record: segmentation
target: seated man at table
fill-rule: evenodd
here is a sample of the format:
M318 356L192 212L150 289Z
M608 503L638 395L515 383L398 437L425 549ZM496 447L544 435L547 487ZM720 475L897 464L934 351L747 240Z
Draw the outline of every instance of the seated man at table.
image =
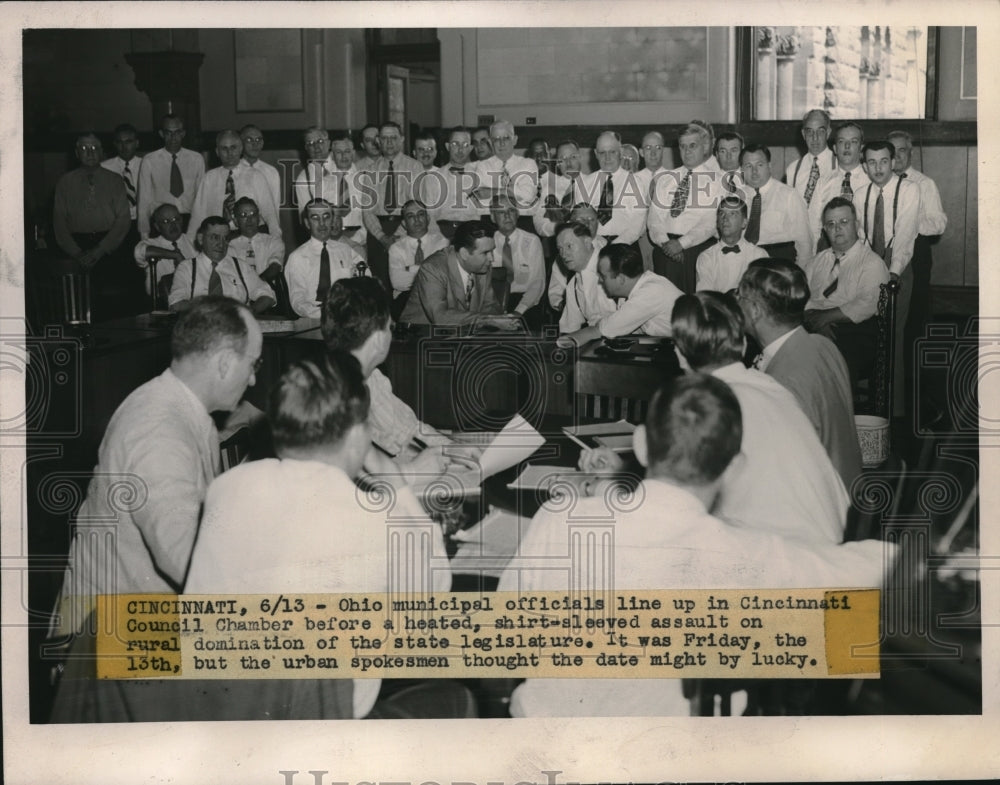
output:
M389 247L389 276L393 289L393 317L397 318L405 306L419 269L427 258L448 246L448 241L430 220L426 206L418 200L409 200L402 208L402 225L406 233Z
M565 267L565 262L557 251L553 261L547 293L551 307L557 311L562 308L568 279L574 274ZM599 250L607 244L606 238L598 234L599 223L596 208L589 204L581 202L573 206L569 215L569 222L579 222L587 227L593 240L594 249ZM564 224L560 223L552 230L553 234Z
M483 321L485 317L498 317L502 311L494 295L490 279L493 253L495 245L492 232L480 222L466 222L457 227L450 246L425 259L418 272L408 301L399 320L404 323L441 325L445 324L462 325ZM513 320L505 318L490 320L504 327L517 326Z
M333 238L342 232L342 213L324 199L316 198L307 203L302 214L310 232L310 239L289 255L285 272L291 307L301 317L320 318L322 306L331 285L335 281L367 272L367 266L358 252L346 244Z
M254 200L248 197L243 197L236 201L234 208L234 216L238 233L229 242L229 253L248 266L253 268L262 279L270 284L282 273L285 260L285 247L281 237L273 234L260 232L260 211Z
M545 288L545 265L541 240L536 235L517 227L518 209L507 197L495 197L491 205L491 218L497 230L494 235L495 247L492 273L494 277L495 292L499 288L502 308L507 312L524 317L527 322L537 328L541 323L541 311L535 307L540 301Z
M207 490L204 516L191 562L186 591L202 594L363 593L411 596L450 589L451 576L440 526L430 520L388 459L372 448L367 418L370 399L357 363L350 355L337 353L320 362L299 361L284 373L271 395L268 414L277 457L243 464L222 475ZM365 718L375 706L381 684L380 679L342 679L272 680L253 682L253 689L238 691L230 711L248 718L297 719ZM372 717L474 717L471 695L455 682L439 681L410 688L405 708L392 699L389 707L376 708ZM392 530L407 530L391 540L385 513L366 504L353 481L364 468L392 486L395 496ZM409 534L428 542L428 553L421 558L391 552L392 542L405 543ZM254 536L247 537L247 524L254 521Z
M727 292L737 286L743 273L751 261L767 256L767 252L746 240L743 234L749 220L747 203L733 195L721 200L717 211L716 224L720 242L699 253L696 265L696 289Z
M579 500L569 516L565 506L541 508L521 541L519 553L501 574L499 591L578 591L582 585L600 593L627 590L877 586L882 582L885 544L877 540L836 545L815 541L805 542L764 531L733 528L709 513L732 474L741 472L741 435L748 422L735 395L723 381L700 373L673 379L653 396L646 422L634 434L635 454L648 471L634 498L642 500L610 514L605 494ZM514 691L510 706L511 716L683 716L691 713L679 679L559 679L528 679ZM614 538L593 536L594 522L605 520ZM574 546L577 538L595 543L579 555Z
M193 259L197 254L195 248L183 233L181 216L177 208L172 204L166 203L159 206L152 214L152 224L154 231L147 240L142 240L135 246L134 255L135 262L145 273L145 286L147 293L151 293L151 277L147 270L154 266L158 300L165 301L170 290L176 265L184 259Z
M567 270L574 276L567 286L565 296L566 304L559 321L559 331L564 338L559 338L565 346L573 341L566 335L576 332L586 326L595 326L604 318L615 312L615 304L605 293L599 282L597 272L599 251L589 227L582 222L570 222L559 227L556 234L558 252Z
M200 254L192 259L186 259L177 265L168 299L170 309L177 311L187 308L195 297L206 294L226 296L248 305L254 313L262 313L276 303L273 291L257 274L253 268L241 263L234 256L227 256L229 231L228 220L220 216L209 216L203 220L197 231L197 244L202 249Z
M578 346L602 337L612 338L635 332L647 335L669 337L671 333L671 315L675 301L683 294L670 281L650 270L645 270L641 253L633 246L612 244L599 251L597 273L600 284L606 294L618 302L618 310L604 317L595 326L588 326L560 338L560 342L571 338Z

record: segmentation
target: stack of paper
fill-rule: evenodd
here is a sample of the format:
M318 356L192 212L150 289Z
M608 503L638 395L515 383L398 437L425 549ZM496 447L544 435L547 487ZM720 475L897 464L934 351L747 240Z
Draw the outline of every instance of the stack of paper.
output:
M632 449L632 436L636 427L624 420L611 423L602 423L563 428L563 433L586 450L601 446L607 447L617 452L624 452Z

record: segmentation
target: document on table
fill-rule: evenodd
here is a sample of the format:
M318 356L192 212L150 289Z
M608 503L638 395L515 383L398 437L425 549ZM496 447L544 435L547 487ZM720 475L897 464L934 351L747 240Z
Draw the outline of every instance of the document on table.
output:
M562 428L565 435L585 449L592 449L599 446L605 446L617 452L624 452L632 449L632 435L635 430L635 426L624 420L610 423L601 423Z

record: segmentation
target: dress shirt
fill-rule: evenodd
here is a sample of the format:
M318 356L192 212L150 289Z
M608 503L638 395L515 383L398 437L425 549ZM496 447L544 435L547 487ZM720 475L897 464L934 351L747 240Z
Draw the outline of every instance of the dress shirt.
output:
M918 233L920 214L920 190L917 184L893 175L882 189L883 200L884 238L887 249L891 246L890 273L901 275L911 261L913 254L913 245ZM858 216L859 239L871 245L871 236L874 232L874 218L879 189L873 182L855 192L854 203ZM899 196L894 218L894 206L897 188ZM867 202L867 216L865 211Z
M943 211L939 192L934 180L918 170L911 167L905 171L906 179L916 184L920 190L920 217L918 233L924 236L935 236L943 234L947 225L947 216Z
M736 245L740 250L739 254L732 252L723 254L722 247L729 247L722 240L699 254L696 263L696 291L710 290L724 293L737 287L742 276L751 262L757 259L767 257L767 252L755 245L748 242L741 236Z
M433 220L461 221L479 221L479 208L469 193L478 187L477 171L474 163L470 162L461 167L461 171L452 171L450 163L436 169L437 176L428 175L421 177L422 192L420 196Z
M479 187L488 187L499 193L503 192L502 181L502 173L505 168L512 185L512 192L521 215L532 215L536 206L538 191L538 172L536 162L532 159L513 154L504 162L495 155L487 159L474 164L479 180ZM480 207L480 215L488 215L490 206L488 199Z
M75 257L83 251L72 237L73 233L108 233L97 245L105 255L112 253L120 246L129 230L129 206L122 178L101 167L91 170L80 167L63 175L56 184L53 215L53 231L58 245L66 254Z
M669 240L668 234L680 235L679 243L686 249L698 245L716 234L716 215L721 184L719 173L710 169L704 163L691 170L690 188L685 208L677 217L670 216L675 192L689 170L683 166L659 174L655 179L655 186L647 217L647 224L650 240L659 247Z
M759 359L755 362L754 367L761 372L766 372L768 366L773 358L792 335L795 330L790 330L785 333L762 348ZM800 327L795 329L804 330Z
M136 205L130 204L130 216L131 220L136 220L137 216L139 175L143 158L137 155L128 161L130 178L135 191ZM102 161L101 166L123 178L124 185L124 171L126 162L118 156Z
M514 310L521 315L539 302L545 289L545 263L540 239L536 236L516 227L508 239L499 230L494 234L495 246L493 267L502 267L502 252L505 245L510 242L514 269L514 277L511 283L510 292L522 294L522 298Z
M772 177L760 188L761 202L761 211L758 242L761 246L794 241L797 257L797 263L802 265L814 255L815 242L810 231L807 207L803 199L793 188L778 181ZM755 189L743 183L737 188L750 210L755 193Z
M845 172L838 167L832 170L826 178L822 179L815 195L808 208L810 230L817 241L823 236L822 227L822 212L826 204L833 198L841 195L841 187ZM870 181L861 164L851 171L851 193L868 184Z
M836 166L836 160L832 150L828 148L818 156L814 156L807 151L802 157L793 161L787 166L785 174L785 183L795 189L804 199L808 184L811 170L814 161L818 162L819 176L813 191L813 201L817 198L822 182Z
M532 217L535 230L539 236L550 237L554 235L556 224L545 216L546 208L545 204L548 196L554 196L560 207L564 198L574 185L574 180L550 171L540 178L541 191L539 201L535 212Z
M221 279L223 295L248 305L264 295L274 300L274 292L266 283L261 280L253 268L238 262L232 256L226 256L215 268ZM171 289L168 300L170 306L208 293L213 263L203 252L194 259L186 259L177 264ZM192 268L196 260L196 276L192 294Z
M411 491L405 488L394 494L395 507L390 518L365 502L365 496L340 468L319 461L266 459L237 466L219 477L207 491L204 517L192 558L188 585L191 593L228 594L360 593L406 597L426 590L447 591L452 583L440 526L430 521ZM354 718L361 719L374 707L380 688L380 679L354 679L353 706ZM389 553L390 527L405 544L411 535L428 548L423 559L410 559L411 554ZM406 564L401 576L388 565ZM254 536L247 536L248 524L253 527Z
M285 276L288 286L290 306L301 317L320 318L323 305L316 298L319 283L321 256L324 243L314 238L310 239L289 254L285 270ZM354 276L357 263L363 260L356 250L344 243L334 240L327 240L326 245L330 260L330 283Z
M335 206L340 206L340 182L342 177L346 178L350 211L343 217L343 226L348 227L359 227L348 235L350 239L362 245L366 242L367 234L363 219L363 208L365 204L365 191L363 186L368 176L353 165L346 171L340 171L330 157L321 166L312 161L296 177L294 189L296 208L300 215L308 202L315 198L322 198Z
M500 577L498 591L572 592L583 585L601 593L615 590L840 587L844 586L877 587L883 582L883 567L894 548L876 540L835 545L814 541L805 543L768 532L747 530L729 526L707 512L703 503L687 490L649 477L638 486L635 498L642 501L610 515L605 496L578 499L570 516L565 509L544 505L529 524L516 555ZM625 716L690 716L690 705L683 696L681 679L549 679L527 679L512 693L511 716L594 717ZM610 521L614 538L595 536L590 542L581 529L598 525L593 522ZM577 542L585 555L577 558ZM615 576L613 585L607 582L609 572Z
M629 245L637 241L645 229L647 212L647 198L649 190L649 180L641 173L633 174L620 167L611 174L613 194L611 218L607 223L599 224L598 231L599 235L617 237L616 242ZM586 202L598 209L604 189L607 172L600 170L583 176L576 180L574 202Z
M567 285L565 294L566 304L559 321L559 333L572 333L586 326L596 326L605 318L617 310L615 302L606 295L598 280L597 273L599 251L596 246L586 267L574 275Z
M58 615L61 632L78 631L92 608L94 594L177 593L184 589L186 571L198 528L200 508L206 489L219 469L218 433L206 407L170 369L132 391L112 417L99 447L98 460L85 499L76 517L76 533L71 546ZM121 503L131 497L135 504ZM107 538L113 535L112 548Z
M373 171L377 162L381 160L381 156L373 157L363 155L355 160L354 167L358 172L369 172Z
M766 529L786 536L840 543L843 538L849 499L843 482L822 445L814 428L790 392L773 378L757 370L745 368L740 361L712 371L712 375L727 383L738 399L742 413L743 431L741 450L746 459L742 469L728 477L713 513L735 524L757 529Z
M149 263L145 258L146 250L152 246L174 251L173 243L160 236L140 241L136 246L134 252L134 259L139 268L147 271ZM177 249L185 260L195 257L198 253L192 244L184 234L177 239ZM167 275L173 274L177 264L173 259L160 259L156 265L156 272L157 282ZM146 291L150 294L150 282L147 274L145 280Z
M637 280L629 296L618 301L618 310L602 319L598 326L602 337L611 338L635 332L653 336L671 337L671 317L675 300L683 294L672 282L652 271L644 271Z
M483 316L500 314L500 307L495 298L489 273L472 276L461 267L456 250L450 246L427 258L419 270L406 305L398 321L419 324L471 324ZM471 302L467 299L466 286L470 276L474 279Z
M840 259L837 289L828 296L823 294L832 281L835 256L833 249L826 249L815 256L805 269L808 280L811 296L806 308L823 310L837 308L854 323L862 322L876 314L881 285L889 281L889 274L884 262L860 238Z
M242 158L240 164L253 169L264 176L266 182L271 193L272 199L276 207L280 209L282 205L281 179L279 171L272 165L261 159L251 164L246 158Z
M140 235L144 238L148 237L150 230L151 215L156 208L165 203L172 204L183 214L191 214L194 200L206 171L205 162L201 154L182 147L177 154L177 163L183 180L184 190L180 197L173 196L170 191L172 154L162 148L144 156L138 187L138 213L137 218Z
M267 224L269 232L280 238L281 233L276 206L264 176L251 167L238 165L232 170L235 193L235 201L243 197L250 197L255 201L259 209L261 221ZM230 170L221 166L208 171L202 181L192 206L190 223L187 233L190 240L194 241L201 222L208 216L222 216L226 192L226 184ZM236 227L231 221L230 227Z
M397 296L410 290L420 267L414 262L418 244L418 239L410 236L403 236L394 242L389 249L389 275L393 290L393 295ZM445 248L449 245L449 241L438 232L429 230L419 241L424 261L436 252Z
M547 292L550 304L554 309L558 310L561 306L563 302L567 285L567 279L558 263L553 263L551 269ZM599 236L593 240L595 252L606 246L606 238Z
M266 233L258 232L249 238L241 234L232 239L229 244L227 254L234 256L239 260L253 268L258 275L266 271L273 262L283 267L285 260L285 245L280 237ZM252 247L253 255L248 254Z
M366 199L362 206L364 210L365 225L372 234L380 236L381 232L378 228L378 218L389 215L400 216L403 205L408 201L417 197L417 179L424 171L421 163L400 152L392 161L393 165L396 201L395 209L390 211L386 209L384 200L389 167L389 159L380 157L364 179Z
M438 433L431 427L419 421L414 411L393 393L391 381L376 368L365 381L370 395L370 403L368 421L372 442L393 457L399 455L411 442L414 437L418 437L429 445L441 445L451 443L448 438Z

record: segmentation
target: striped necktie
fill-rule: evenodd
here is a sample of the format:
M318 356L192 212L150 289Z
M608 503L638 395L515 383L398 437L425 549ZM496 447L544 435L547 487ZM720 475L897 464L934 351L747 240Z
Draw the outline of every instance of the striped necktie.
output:
M597 212L599 222L603 225L608 223L612 217L612 207L614 199L614 191L611 173L606 173L603 187Z
M466 306L471 310L473 292L475 287L475 277L469 272L465 290L466 298Z
M818 163L818 159L814 156L813 161L804 195L804 199L808 207L814 194L815 188L818 182L820 174Z
M126 161L123 169L122 176L125 186L127 196L131 210L134 212L136 205L136 191L131 175L130 164Z
M850 199L853 195L853 191L851 181L851 172L846 172L841 185L841 196Z
M690 190L691 170L687 169L684 177L675 191L670 210L670 215L675 218L681 215L686 206Z
M233 175L233 170L229 170L225 186L225 193L223 207L223 216L229 221L233 221L233 213L235 202L235 189Z
M823 296L828 298L837 290L839 282L839 269L840 259L835 257L830 276L831 281L823 291Z

